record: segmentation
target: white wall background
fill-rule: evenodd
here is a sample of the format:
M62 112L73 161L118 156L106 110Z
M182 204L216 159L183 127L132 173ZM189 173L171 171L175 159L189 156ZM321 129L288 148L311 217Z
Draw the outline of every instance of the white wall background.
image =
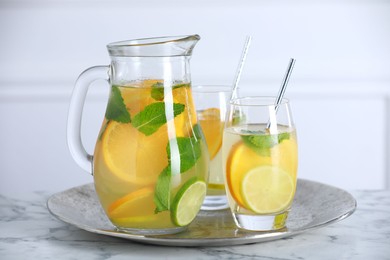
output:
M43 0L0 0L0 193L21 196L25 190L47 190L58 191L92 181L92 177L82 171L71 158L66 146L66 127L67 111L74 82L79 74L89 66L110 63L105 44L115 41L146 37L198 33L202 38L194 52L192 60L192 79L194 84L231 84L233 80L246 35L252 35L253 39L241 83L244 93L272 96L276 93L290 57L295 57L297 61L286 95L291 101L298 130L300 159L299 176L348 189L377 189L390 188L390 141L389 136L390 122L390 1L378 0L259 1L207 0L190 1L126 0L101 1ZM91 153L104 113L108 88L101 82L92 85L85 107L83 126L83 141Z

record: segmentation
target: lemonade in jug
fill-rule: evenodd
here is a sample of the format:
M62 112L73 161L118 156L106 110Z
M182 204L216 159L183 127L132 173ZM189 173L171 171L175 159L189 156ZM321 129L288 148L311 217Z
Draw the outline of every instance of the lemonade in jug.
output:
M110 220L119 230L137 234L168 234L182 231L192 222L200 209L206 194L208 173L208 151L197 118L192 95L189 67L189 60L194 46L199 39L197 35L191 36L153 38L113 43L107 46L112 60L111 65L94 67L84 72L77 81L70 108L68 126L68 137L70 149L77 162L85 169L93 174L96 192L106 214ZM77 106L80 102L80 96L85 95L89 83L98 78L103 78L106 73L111 87L105 115L97 140L93 156L88 155L79 142L79 127L76 123L82 118Z

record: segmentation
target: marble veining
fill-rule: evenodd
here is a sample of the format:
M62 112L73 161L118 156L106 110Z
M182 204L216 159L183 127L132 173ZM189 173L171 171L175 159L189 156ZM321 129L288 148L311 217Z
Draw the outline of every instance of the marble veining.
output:
M58 220L49 213L46 206L46 201L52 193L46 192L38 192L25 195L26 199L18 199L10 197L0 196L0 259L154 259L296 259L390 259L390 191L354 191L353 195L357 201L357 210L353 215L337 223L291 237L268 242L236 246L214 247L193 247L187 248L146 245L123 239L90 233Z

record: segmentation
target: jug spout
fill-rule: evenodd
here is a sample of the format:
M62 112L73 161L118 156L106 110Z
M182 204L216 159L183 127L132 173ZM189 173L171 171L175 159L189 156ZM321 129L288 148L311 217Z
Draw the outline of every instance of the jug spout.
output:
M132 40L116 42L108 44L107 47L110 56L125 57L163 57L186 56L191 56L193 48L200 39L200 35L189 35L185 36L171 36L165 37L147 38Z

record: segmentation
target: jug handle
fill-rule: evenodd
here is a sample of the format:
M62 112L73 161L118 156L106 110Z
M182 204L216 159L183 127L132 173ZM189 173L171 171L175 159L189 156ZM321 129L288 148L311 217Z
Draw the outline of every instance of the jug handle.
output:
M74 89L72 94L68 113L67 128L67 141L69 150L73 158L78 165L83 169L88 172L92 174L92 164L93 156L88 153L85 149L82 143L81 136L81 128L82 116L83 108L85 100L90 84L97 80L102 79L108 82L109 76L109 66L95 66L89 68L82 72L76 81Z

